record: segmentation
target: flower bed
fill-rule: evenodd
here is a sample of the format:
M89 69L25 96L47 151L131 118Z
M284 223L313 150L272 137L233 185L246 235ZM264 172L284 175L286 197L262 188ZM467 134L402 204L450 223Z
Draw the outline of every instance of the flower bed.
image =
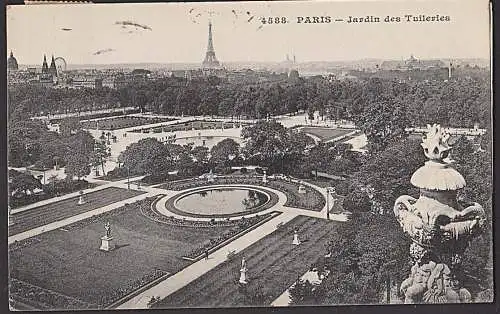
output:
M160 123L172 121L176 119L166 118L147 117L127 116L123 116L121 117L115 117L106 119L90 121L81 121L82 127L89 129L97 129L97 122L100 130L113 130L139 126L143 125Z
M234 238L238 237L254 229L263 223L273 218L279 214L278 212L272 212L261 216L257 215L253 217L247 218L243 218L237 221L237 225L230 229L225 232L219 236L208 240L201 246L189 252L185 257L190 260L197 260L202 258L204 253L208 250L210 252L214 251L220 247L223 244Z
M182 180L168 182L158 187L163 189L179 191L193 188L198 187L213 185L222 184L240 184L263 185L262 180L258 177L254 177L242 175L240 176L232 176L216 177L213 182L209 182L205 179L194 178Z
M140 278L130 282L126 284L122 287L113 291L106 295L102 296L102 297L99 303L100 307L108 306L126 296L146 285L159 278L168 275L169 273L159 269L154 269L154 270Z

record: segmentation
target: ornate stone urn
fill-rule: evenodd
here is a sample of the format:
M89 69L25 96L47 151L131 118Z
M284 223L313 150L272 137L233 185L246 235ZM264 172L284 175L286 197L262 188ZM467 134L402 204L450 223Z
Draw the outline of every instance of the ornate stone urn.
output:
M404 232L411 237L410 254L414 263L409 276L402 284L400 288L405 297L405 303L450 303L471 302L471 295L467 289L463 288L457 276L460 272L461 256L468 245L469 241L480 232L485 221L485 213L481 205L477 203L465 204L457 200L457 192L467 184L461 174L451 167L449 136L439 125L428 126L428 131L423 140L422 145L425 156L430 159L412 175L411 183L420 189L420 195L418 199L405 195L399 197L396 201L394 207L394 213Z

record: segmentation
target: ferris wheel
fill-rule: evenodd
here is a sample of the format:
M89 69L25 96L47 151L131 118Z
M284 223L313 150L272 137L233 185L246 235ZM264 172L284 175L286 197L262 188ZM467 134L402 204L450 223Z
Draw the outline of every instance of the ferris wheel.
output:
M60 57L56 57L54 61L55 61L56 68L59 75L63 73L62 72L66 71L67 65L67 64L64 58Z

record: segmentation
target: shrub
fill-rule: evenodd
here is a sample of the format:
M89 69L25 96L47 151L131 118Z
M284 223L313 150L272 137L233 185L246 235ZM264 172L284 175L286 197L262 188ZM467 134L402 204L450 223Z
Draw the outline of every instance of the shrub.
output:
M336 194L345 196L346 195L347 195L349 191L349 187L347 182L345 181L338 181L334 183Z

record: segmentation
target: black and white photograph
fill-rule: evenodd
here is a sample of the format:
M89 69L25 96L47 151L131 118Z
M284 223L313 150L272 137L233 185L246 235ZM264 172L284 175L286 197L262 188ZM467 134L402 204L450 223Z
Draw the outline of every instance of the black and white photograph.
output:
M488 0L467 1L455 0L327 0L321 1L191 2L151 3L49 3L6 6L7 146L8 205L4 205L8 237L8 294L10 311L144 310L153 309L331 306L352 305L402 305L461 303L490 303L494 301L493 195L493 157L491 5Z

